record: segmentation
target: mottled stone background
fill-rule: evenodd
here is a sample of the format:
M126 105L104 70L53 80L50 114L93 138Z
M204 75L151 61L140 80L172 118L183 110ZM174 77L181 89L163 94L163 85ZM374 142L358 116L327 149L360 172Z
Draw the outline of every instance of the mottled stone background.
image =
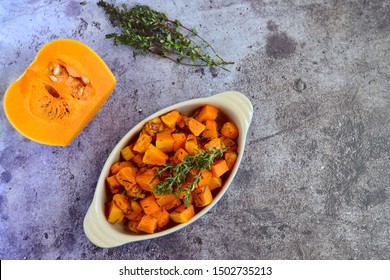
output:
M0 1L0 101L7 88L24 70L45 43L55 38L66 37L77 39L89 45L104 59L117 78L118 83L111 96L85 130L68 147L53 147L37 144L23 137L7 122L2 105L0 111L0 259L390 259L390 120L389 116L390 60L390 2L385 0L366 1L362 0L298 0L280 1L276 0L126 1L129 5L145 3L197 29L225 58L236 62L226 71L211 71L206 68L189 68L149 55L133 56L134 49L123 46L115 47L104 35L114 30L95 1L86 1L86 5L80 5L81 1L18 1ZM239 90L253 102L254 114L242 165L230 189L215 208L195 223L181 231L158 239L130 244L112 249L101 249L90 243L83 232L83 218L92 200L99 173L107 156L120 138L140 120L171 104L192 98L208 96L226 90Z

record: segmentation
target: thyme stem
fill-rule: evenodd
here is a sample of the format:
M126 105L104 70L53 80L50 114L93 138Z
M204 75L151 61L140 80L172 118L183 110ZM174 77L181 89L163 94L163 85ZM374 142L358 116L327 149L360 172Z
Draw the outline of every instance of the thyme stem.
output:
M174 193L177 197L182 192L184 193L184 197L183 201L186 206L189 206L190 202L190 197L191 191L193 191L200 180L202 172L206 169L210 171L215 159L219 159L223 157L223 153L228 148L223 148L219 149L207 149L200 152L195 155L189 155L185 157L183 162L173 166L171 163L165 164L162 168L155 176L159 176L167 172L170 174L154 188L154 193L161 195ZM192 170L196 171L192 181L188 182ZM187 182L189 184L183 184Z
M114 27L119 27L121 32L106 34L106 38L110 38L114 40L114 45L122 44L135 47L137 50L136 54L139 54L148 52L170 60L179 64L200 67L206 66L211 68L218 67L227 70L224 66L235 62L225 61L205 39L198 35L196 31L185 26L178 20L172 20L168 18L166 14L153 10L148 6L139 4L130 9L124 4L119 7L115 6L104 1L100 0L97 5L103 8L108 16L111 23ZM211 55L206 51L206 47L211 50Z

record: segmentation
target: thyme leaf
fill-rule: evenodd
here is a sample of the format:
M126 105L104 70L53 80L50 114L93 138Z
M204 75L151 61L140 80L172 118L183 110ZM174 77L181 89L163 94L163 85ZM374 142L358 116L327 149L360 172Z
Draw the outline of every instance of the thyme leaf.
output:
M137 49L136 54L147 53L151 53L183 65L196 66L204 66L212 68L219 67L226 70L225 65L234 63L224 60L205 39L200 36L195 28L189 28L183 25L179 19L172 20L164 13L156 11L145 5L138 4L130 9L124 4L119 7L101 0L96 4L103 8L113 26L119 28L121 32L106 34L106 38L113 39L114 45L126 45L135 47ZM206 51L210 50L211 54Z
M223 157L223 153L227 148L216 149L210 148L193 155L188 155L184 158L183 162L176 165L169 163L166 164L157 172L156 176L159 176L167 172L170 174L156 186L153 191L159 195L174 193L176 197L182 192L184 195L183 202L187 208L190 204L190 195L200 181L202 172L206 169L210 170L215 159L219 159ZM196 171L192 181L185 185L182 185L191 177L191 171Z

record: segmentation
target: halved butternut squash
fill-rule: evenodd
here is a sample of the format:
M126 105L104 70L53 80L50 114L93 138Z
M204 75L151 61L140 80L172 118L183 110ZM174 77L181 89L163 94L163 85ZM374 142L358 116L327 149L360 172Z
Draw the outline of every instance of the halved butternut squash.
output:
M70 39L56 39L43 46L25 72L12 84L8 88L4 97L4 110L8 119L18 132L32 140L44 144L56 146L67 146L79 134L95 115L110 95L116 84L116 79L103 60L90 48L81 42Z

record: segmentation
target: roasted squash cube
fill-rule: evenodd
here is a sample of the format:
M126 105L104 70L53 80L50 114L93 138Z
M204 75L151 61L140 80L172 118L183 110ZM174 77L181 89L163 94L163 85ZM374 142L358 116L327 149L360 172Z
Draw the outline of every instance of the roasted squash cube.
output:
M123 185L127 192L129 190L134 186L137 184L135 177L137 170L137 168L133 167L124 167L115 175L120 184Z
M233 152L237 151L237 145L235 141L233 139L223 136L222 138L222 142L223 142L225 147L229 149L226 150L229 151Z
M134 159L132 159L135 164L139 167L143 167L146 165L143 163L143 159L144 153L138 153L132 158Z
M174 222L179 223L183 223L187 222L195 215L194 206L192 204L187 208L185 205L181 205L176 208L170 215L170 217Z
M193 199L195 206L199 207L203 207L208 205L209 204L213 201L213 197L211 192L208 186L207 185L196 188L192 191Z
M173 199L169 202L163 205L164 208L168 211L177 207L182 204L182 202L179 198L175 197L173 198L175 199Z
M219 138L219 134L217 128L217 122L213 120L206 120L205 124L206 128L202 133L202 137L209 139Z
M173 150L174 139L173 138L171 134L168 130L165 130L156 134L156 140L155 144L157 148L166 153L172 152Z
M176 110L169 112L162 116L161 117L162 122L168 127L172 129L174 129L179 122L181 121L182 117L180 113Z
M166 194L157 196L156 198L156 202L159 206L163 206L172 201L175 199L175 195L172 193L170 194Z
M140 213L143 211L142 207L138 201L132 200L131 203L131 205L133 212Z
M219 112L218 108L208 104L204 105L197 115L196 118L197 121L202 123L207 120L215 120L218 116L218 112Z
M140 231L148 233L154 233L154 232L157 227L157 218L147 214L143 216L142 217L137 226L137 230Z
M226 152L224 155L224 159L225 159L229 168L229 170L232 170L237 159L237 153L233 152Z
M178 149L172 157L171 159L172 163L176 165L183 162L185 158L188 154L188 152L182 148L181 148L179 149Z
M185 148L186 136L186 134L181 132L179 133L172 133L172 137L174 141L173 144L173 151L176 151L181 148Z
M205 171L204 169L200 175L200 180L197 185L196 187L203 187L207 185L212 177L212 172L209 170L205 169Z
M157 211L151 214L151 216L155 217L157 220L157 228L162 228L168 224L170 220L170 215L167 211L167 210L162 207L159 207L161 208Z
M149 135L153 137L155 134L164 130L164 124L159 116L149 121L144 125L143 130Z
M160 150L152 144L149 144L149 145L143 157L143 163L146 164L152 165L156 165L160 166L165 164L166 163L168 159L168 155L164 153L164 152Z
M139 202L135 200L132 199L130 202L131 203L132 211L130 214L126 214L125 217L129 219L130 221L135 220L137 219L140 214L144 214L143 210Z
M213 150L215 150L220 149L224 147L224 145L221 139L219 138L215 138L211 140L204 145L205 150L206 149L210 149L209 148Z
M125 167L134 167L134 164L130 161L121 161L114 163L110 168L110 170L111 174L115 175L116 174L120 171L119 170Z
M113 223L121 223L124 217L124 213L123 212L114 201L111 200L111 201L106 204L106 213L108 222Z
M127 161L131 160L134 156L134 152L133 152L131 147L129 146L124 147L126 148L121 149L121 154L123 158L124 158L126 162Z
M136 185L134 186L126 192L127 196L134 198L145 198L145 193L144 193L142 188L138 185Z
M141 168L137 174L136 179L137 182L142 189L146 191L153 191L154 187L160 182L156 175L159 169L154 167L155 168Z
M212 166L212 173L213 177L220 177L229 170L229 168L225 160L223 159L219 160L217 160Z
M200 150L196 136L193 134L189 134L187 137L185 144L185 149L188 153L193 155L197 154Z
M146 150L148 146L152 141L152 137L145 132L146 131L141 131L139 136L136 141L134 145L133 150L139 153L144 153Z
M106 178L106 185L110 190L112 194L115 194L119 192L122 187L122 186L116 178L115 174Z
M206 128L206 126L202 124L202 123L191 117L186 120L186 124L189 129L195 136L199 136Z
M224 123L221 129L221 134L232 139L234 139L238 137L239 131L236 125L232 122L228 122Z
M138 225L142 218L145 214L143 213L137 213L133 218L129 220L128 224L128 228L132 231L136 233L137 233L141 232L137 229Z
M212 177L209 182L208 185L208 186L210 190L211 191L218 188L222 186L222 179L219 177Z
M156 202L156 201L153 195L150 195L145 198L140 200L140 204L145 214L151 214L157 211L160 207Z
M120 208L124 214L130 214L132 211L131 203L126 195L119 193L118 193L114 195L112 201Z

